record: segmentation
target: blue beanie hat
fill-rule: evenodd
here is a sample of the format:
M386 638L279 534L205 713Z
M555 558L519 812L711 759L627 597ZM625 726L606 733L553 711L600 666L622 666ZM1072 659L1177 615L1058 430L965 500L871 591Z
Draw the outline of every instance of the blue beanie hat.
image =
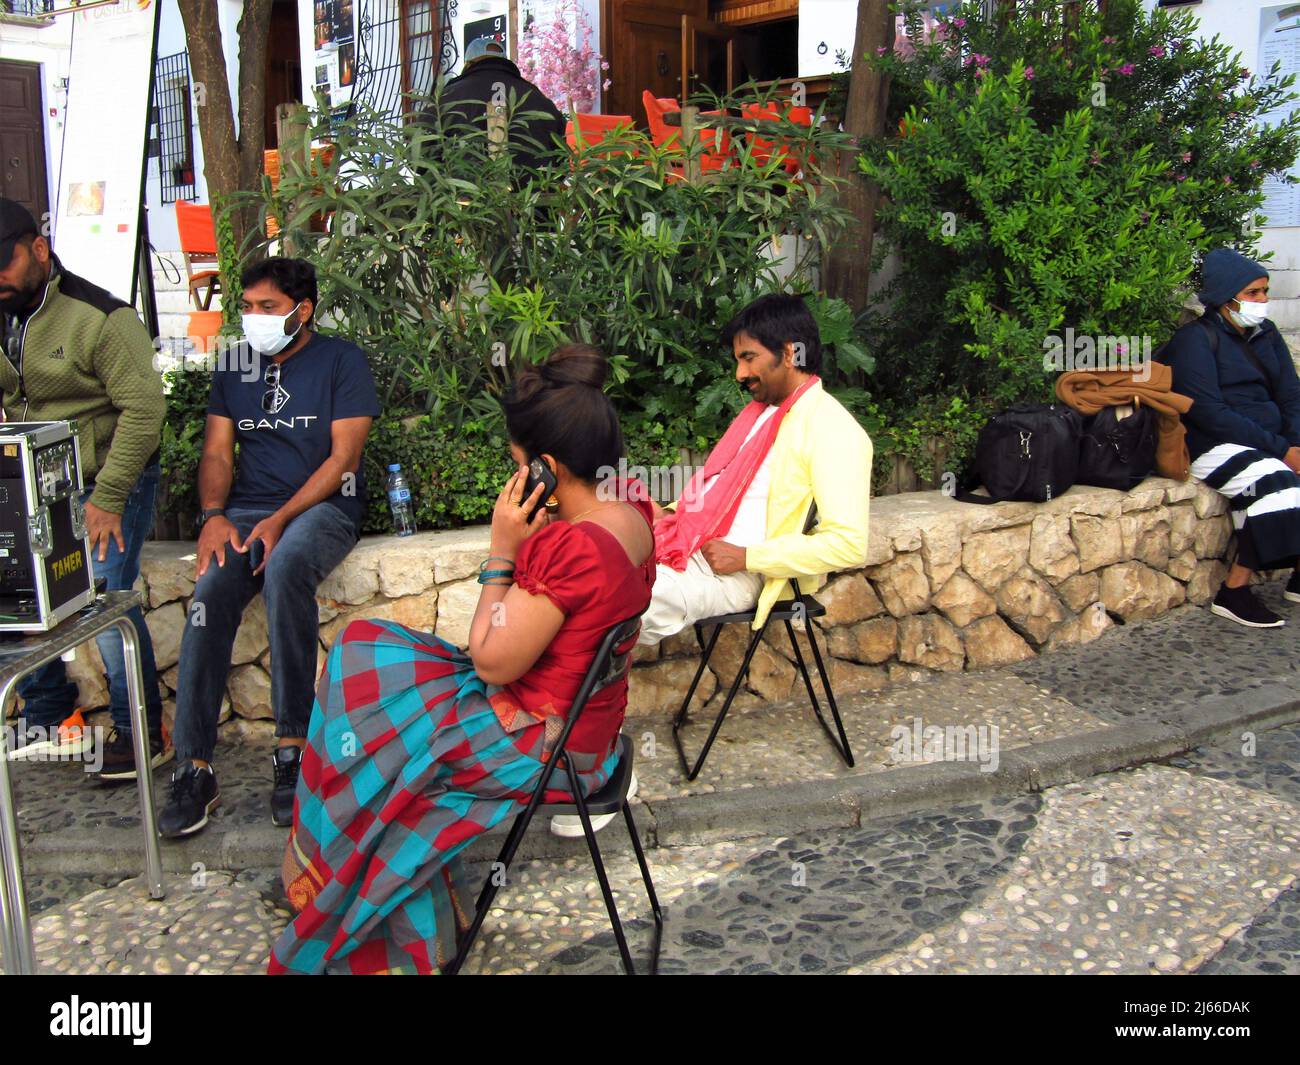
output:
M1201 302L1208 307L1218 308L1233 299L1252 282L1269 276L1267 269L1230 248L1222 247L1213 250L1206 255L1202 268L1203 289L1197 294Z

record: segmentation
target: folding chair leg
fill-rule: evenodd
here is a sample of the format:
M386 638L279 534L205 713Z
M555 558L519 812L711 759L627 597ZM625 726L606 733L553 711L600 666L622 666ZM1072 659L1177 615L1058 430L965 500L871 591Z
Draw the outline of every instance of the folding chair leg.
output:
M682 768L689 782L696 779L718 734L733 701L747 675L751 660L767 627L765 624L752 636L742 663L731 686L703 747L693 768L689 768L688 759L679 732L681 726L685 720L689 701L695 690L694 682L688 691L687 698L674 721L672 734ZM719 624L715 629L706 654L697 673L697 678L706 666L721 627Z
M584 833L626 973L632 976L636 973L606 873L603 861L580 784L570 762L568 767L571 788L578 810Z
M496 860L491 867L476 904L474 917L469 928L459 937L457 954L444 972L448 975L458 974L473 945L500 886L495 880L498 867L503 876L507 873L525 833L539 804L544 789L536 790L525 810L516 816ZM546 770L548 787L556 766L552 763Z
M656 894L629 803L625 800L623 804L623 812L648 898L650 902L655 927L653 938L649 971L650 975L657 975L661 947L663 928L663 914Z
M714 627L707 646L705 646L700 627L697 623L695 630L697 641L701 649L701 658L700 663L689 687L682 705L675 718L673 727L675 732L686 720L690 703L707 666L721 630L720 625Z
M823 688L826 694L838 735L838 739L827 724L816 695L793 627L790 621L786 619L785 624L798 669L804 681L814 713L831 743L848 767L853 767L855 763L830 682L815 637L813 624L811 618L805 618L806 632Z

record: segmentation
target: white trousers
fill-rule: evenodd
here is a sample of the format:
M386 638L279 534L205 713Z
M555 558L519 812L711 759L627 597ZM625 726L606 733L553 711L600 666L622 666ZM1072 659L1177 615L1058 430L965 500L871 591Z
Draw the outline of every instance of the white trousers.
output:
M714 573L700 551L689 557L686 569L680 572L658 564L651 603L642 617L639 644L653 645L706 617L752 609L756 603L764 582L761 574L744 571L721 576Z

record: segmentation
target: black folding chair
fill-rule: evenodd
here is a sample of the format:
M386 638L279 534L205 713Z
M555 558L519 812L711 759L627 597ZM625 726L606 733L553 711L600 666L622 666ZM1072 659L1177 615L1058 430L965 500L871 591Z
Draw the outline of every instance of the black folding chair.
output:
M473 922L460 938L457 954L447 971L450 975L458 973L469 953L528 827L536 813L570 815L577 810L626 973L636 974L591 821L591 816L621 812L626 822L650 904L655 925L649 971L653 976L657 971L664 921L627 797L633 770L633 746L623 734L618 737L618 765L610 779L597 793L585 798L572 762L563 756L569 735L592 695L625 676L631 664L632 645L639 630L639 616L622 621L607 632L573 701L562 733L525 809L517 815L495 863L491 867L478 900ZM573 801L547 803L542 800L561 761L564 767ZM628 645L621 653L616 649Z
M760 628L752 633L744 658L696 762L691 769L679 732L687 720L691 700L706 669L723 626L734 623L752 624L756 616L756 608L702 619L694 624L695 635L702 652L700 664L673 723L672 733L682 769L689 781L696 779L719 732L736 695L747 676L752 658L769 624L773 621L784 621L799 673L802 677L815 714L832 745L849 768L855 764L824 662L816 642L812 619L826 614L825 608L812 596L801 593L796 579L790 578L791 598L778 601ZM792 622L796 617L802 620L838 735L832 732L824 716L805 664ZM817 513L815 502L811 508L803 530L806 535L816 524ZM714 628L706 646L702 631L710 625Z

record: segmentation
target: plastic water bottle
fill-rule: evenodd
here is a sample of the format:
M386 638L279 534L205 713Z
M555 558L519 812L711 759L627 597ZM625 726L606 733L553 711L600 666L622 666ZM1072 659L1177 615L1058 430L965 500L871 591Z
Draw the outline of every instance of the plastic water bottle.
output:
M411 536L416 530L412 500L408 484L401 470L400 464L390 464L388 468L387 491L395 536Z

